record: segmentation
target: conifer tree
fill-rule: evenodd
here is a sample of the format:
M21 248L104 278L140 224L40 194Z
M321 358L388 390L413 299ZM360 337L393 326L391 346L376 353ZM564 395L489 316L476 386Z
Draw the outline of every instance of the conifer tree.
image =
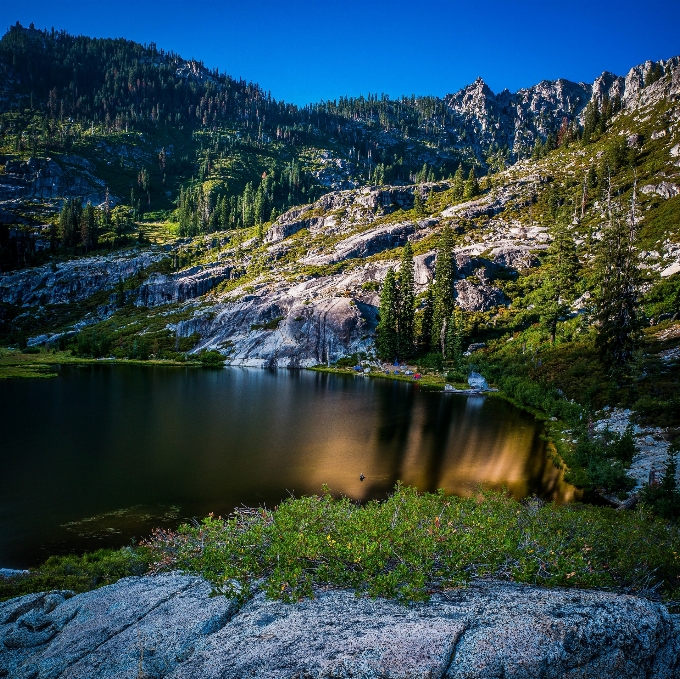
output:
M415 342L415 287L413 257L411 244L407 242L402 251L401 264L398 282L399 294L398 339L399 356L409 356L413 353Z
M433 286L428 286L423 306L418 319L419 342L423 351L428 351L431 346L433 307Z
M462 315L459 310L454 310L447 322L445 348L443 356L446 361L452 362L456 366L460 365L462 357L462 338L463 328Z
M625 217L620 207L611 205L611 187L608 192L608 224L603 231L596 263L598 287L596 298L596 316L598 324L597 344L603 364L611 372L616 372L630 362L638 345L641 320L639 312L639 287L641 280L636 242L636 189L634 185L630 213Z
M435 266L435 278L433 284L433 303L431 341L433 347L438 347L445 354L446 326L455 306L454 299L454 286L456 274L456 267L453 255L453 246L451 233L449 227L445 225L440 237Z
M465 183L463 195L467 199L473 198L479 194L479 185L474 168L473 166L470 170L468 178Z
M414 193L414 204L413 208L416 216L423 216L425 213L424 202L423 200L420 186L417 186Z
M575 243L568 224L568 216L565 212L555 223L552 229L552 240L548 252L546 271L543 277L538 297L537 309L542 323L550 332L552 342L555 342L558 322L560 317L567 313L577 278L579 263Z
M398 330L399 304L399 292L397 280L394 270L391 266L386 274L381 293L379 316L379 320L376 332L376 347L380 358L390 360L398 355L399 345Z
M463 171L462 164L459 164L454 176L452 190L454 199L459 200L463 198L465 180Z
M82 212L80 220L80 232L81 242L85 250L86 254L89 249L95 245L97 240L95 210L89 201Z

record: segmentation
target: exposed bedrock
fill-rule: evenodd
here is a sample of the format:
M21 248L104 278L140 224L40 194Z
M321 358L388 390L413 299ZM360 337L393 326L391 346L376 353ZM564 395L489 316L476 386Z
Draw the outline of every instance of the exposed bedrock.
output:
M23 270L14 273L0 274L0 302L29 306L40 304L61 304L81 301L102 290L111 289L119 283L127 280L167 256L166 252L159 248L140 250L131 250L104 256L95 256L76 259L53 266L49 265Z
M209 265L205 266L196 266L170 275L158 274L152 274L136 291L135 305L151 307L165 304L181 302L204 295L225 280L238 277L240 271L231 266L219 265Z
M201 340L194 350L215 349L223 352L230 364L257 367L306 367L334 361L343 356L368 349L371 343L371 334L376 327L376 307L348 297L332 293L327 280L311 280L292 288L259 291L234 301L212 307L207 315L200 313L192 318L169 327L180 336L201 335Z
M466 589L433 595L430 602L406 606L382 599L357 598L352 591L316 591L316 598L289 604L266 600L261 592L241 607L222 596L210 597L211 586L200 578L172 574L153 577L133 577L85 594L70 597L68 592L28 595L0 604L0 675L14 679L61 679L110 678L235 679L245 677L274 679L350 677L362 678L531 679L675 679L679 678L680 624L661 604L639 598L596 591L548 589L497 583L478 583Z

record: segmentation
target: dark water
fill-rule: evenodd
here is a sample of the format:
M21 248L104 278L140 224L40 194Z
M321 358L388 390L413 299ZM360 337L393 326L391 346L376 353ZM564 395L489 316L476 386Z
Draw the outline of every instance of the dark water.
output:
M562 501L572 499L573 492L548 459L539 426L532 418L497 398L471 397L434 392L401 382L300 372L237 369L211 370L121 366L98 366L62 369L60 378L49 380L19 380L0 382L0 567L21 567L35 564L52 553L118 546L148 534L154 525L176 526L180 520L213 512L224 515L240 504L273 506L290 494L317 493L327 483L332 492L362 500L385 497L398 479L423 491L443 488L458 495L473 492L479 483L491 488L507 487L516 498L534 494Z

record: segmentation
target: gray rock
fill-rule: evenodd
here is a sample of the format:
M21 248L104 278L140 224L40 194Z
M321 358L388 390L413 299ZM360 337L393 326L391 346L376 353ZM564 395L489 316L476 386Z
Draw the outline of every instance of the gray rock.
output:
M537 266L539 262L538 258L533 255L528 247L516 246L503 246L493 250L492 255L494 263L505 267L519 270Z
M359 257L367 257L382 251L399 247L405 245L409 235L415 231L418 226L408 222L377 227L365 233L360 233L345 239L336 245L331 253L320 255L310 255L301 260L304 264L321 265L339 262L347 259Z
M241 272L233 267L222 265L207 265L205 266L196 266L170 275L152 274L136 291L135 305L150 307L166 304L181 302L204 295L225 280L239 277Z
M29 571L25 570L21 570L5 568L0 568L0 579L8 579L13 578L22 577L29 574Z
M100 291L113 288L120 282L125 281L169 255L162 250L152 248L144 250L129 250L112 255L85 257L62 263L53 268L49 265L22 270L14 273L0 274L0 302L26 306L41 304L63 304L81 301Z
M506 303L507 299L501 290L493 286L487 285L476 285L466 280L462 280L455 283L456 295L456 304L466 311L488 311L495 307Z
M406 606L382 599L358 598L349 591L316 591L316 599L290 604L267 600L260 592L241 608L223 596L210 597L211 586L197 577L171 575L127 579L95 591L71 597L66 592L32 595L0 603L0 675L15 679L100 678L238 679L245 677L273 679L363 677L474 679L478 678L549 679L672 679L680 677L680 624L662 605L635 597L592 591L548 589L497 583L478 583L466 589L433 595L431 602Z
M95 168L87 160L78 156L73 155L61 157L62 164L50 158L42 159L30 157L27 161L11 160L5 164L5 172L0 175L0 201L14 200L18 198L52 200L67 198L82 198L84 203L88 201L95 205L104 202L106 195L106 187L103 181L97 178L89 172ZM115 204L118 200L110 194L109 198L110 204Z
M645 194L655 194L665 199L668 199L680 194L680 187L676 184L669 182L662 182L655 185L646 185L641 187L640 191Z

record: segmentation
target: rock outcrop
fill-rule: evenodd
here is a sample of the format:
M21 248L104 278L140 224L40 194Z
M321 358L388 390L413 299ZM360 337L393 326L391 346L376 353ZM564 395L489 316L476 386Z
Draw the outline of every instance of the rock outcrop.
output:
M506 303L507 299L501 290L493 286L482 283L478 285L466 280L456 282L455 286L456 292L456 304L462 309L466 311L488 311L495 307Z
M5 164L4 173L0 174L0 202L23 198L50 200L75 197L82 198L84 204L88 201L95 205L104 202L106 195L106 186L104 182L92 174L94 167L89 161L78 156L61 156L60 163L51 158L31 158L26 161L12 160ZM115 205L116 199L110 195L110 203Z
M233 266L217 265L197 266L169 275L159 274L152 274L135 292L136 296L135 305L150 307L166 304L181 302L204 295L225 280L238 277L239 273Z
M467 589L435 594L429 602L407 606L381 599L358 598L349 591L316 591L316 598L292 604L266 600L261 592L241 607L222 596L210 597L211 586L198 577L174 575L126 578L111 586L76 596L61 592L25 596L0 604L0 675L12 679L139 678L205 679L333 677L475 679L509 677L516 679L677 679L680 675L680 623L662 605L635 597L592 591L545 589L496 583L479 583Z
M168 253L158 248L121 251L113 255L85 257L54 265L48 265L6 274L0 274L0 302L17 305L30 306L41 304L63 304L81 301L102 290L111 289L166 257Z

